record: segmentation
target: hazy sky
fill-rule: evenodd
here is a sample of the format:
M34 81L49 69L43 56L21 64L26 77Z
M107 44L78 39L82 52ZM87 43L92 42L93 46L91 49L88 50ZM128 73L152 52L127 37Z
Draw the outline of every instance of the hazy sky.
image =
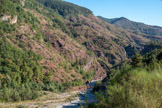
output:
M131 20L139 22L143 22L150 25L157 25L162 26L162 0L65 0L63 1L67 1L87 8L93 11L93 12L96 16L99 15L108 18L125 17Z

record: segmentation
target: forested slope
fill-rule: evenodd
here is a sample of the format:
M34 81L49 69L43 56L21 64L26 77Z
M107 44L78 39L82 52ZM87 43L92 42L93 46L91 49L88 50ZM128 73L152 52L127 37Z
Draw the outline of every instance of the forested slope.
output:
M117 28L114 26L97 18L90 10L61 0L4 0L6 1L0 0L0 46L1 50L0 61L1 66L0 71L0 93L1 97L0 101L15 101L33 99L39 96L40 91L46 90L51 91L63 91L70 87L82 85L88 80L97 79L103 79L111 67L125 61L134 54L142 49L145 43L150 41L150 39L145 38L140 35ZM13 91L17 91L14 95Z

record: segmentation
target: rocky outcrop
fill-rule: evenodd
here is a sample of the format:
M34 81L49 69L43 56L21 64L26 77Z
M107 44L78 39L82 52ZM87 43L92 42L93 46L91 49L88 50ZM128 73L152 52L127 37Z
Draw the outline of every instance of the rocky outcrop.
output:
M12 18L12 16L10 15L3 15L0 19L2 21L9 21L11 25L12 24L18 23L17 22L17 15Z
M83 69L85 70L83 71L88 71L94 64L94 58L90 58L92 59L85 65Z
M20 0L21 5L24 6L25 6L25 0Z
M17 16L14 16L13 19L10 19L10 24L14 24L17 23Z
M0 18L1 20L2 21L9 21L11 19L11 15L4 15Z

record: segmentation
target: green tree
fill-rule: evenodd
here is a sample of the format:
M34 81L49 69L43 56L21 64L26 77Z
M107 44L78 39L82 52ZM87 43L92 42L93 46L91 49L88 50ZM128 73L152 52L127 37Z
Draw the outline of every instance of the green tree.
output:
M142 60L142 56L140 54L136 54L132 59L132 66L135 67L141 67L143 65Z

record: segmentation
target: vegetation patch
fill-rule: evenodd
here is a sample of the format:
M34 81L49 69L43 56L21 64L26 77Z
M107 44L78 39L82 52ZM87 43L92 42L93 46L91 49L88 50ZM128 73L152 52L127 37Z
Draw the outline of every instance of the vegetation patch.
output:
M102 94L97 94L98 103L96 104L91 104L87 107L92 108L161 108L162 106L162 85L161 87L162 81L162 68L161 70L162 64L162 59L157 58L160 56L161 58L161 54L162 50L155 50L149 53L148 53L144 56L143 57L138 54L132 59L132 63L131 65L123 64L121 67L117 69L112 71L111 74L110 79L106 82L106 86L107 90ZM95 90L99 89L99 85L97 83L94 90Z

